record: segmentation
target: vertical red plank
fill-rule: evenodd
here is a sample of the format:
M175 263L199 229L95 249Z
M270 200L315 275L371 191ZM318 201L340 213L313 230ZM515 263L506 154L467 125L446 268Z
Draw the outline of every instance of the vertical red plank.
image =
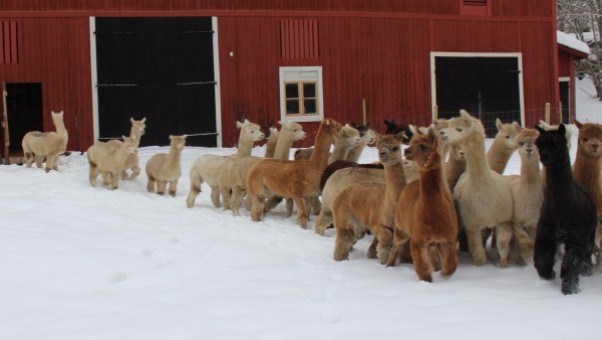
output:
M280 20L280 36L281 54L281 58L284 59L285 59L286 44L285 33L286 35L285 29L285 25L284 20Z
M3 63L10 63L10 26L8 22L6 21L2 21L2 25L3 45L2 43L3 51Z
M18 63L18 29L17 22L15 21L11 21L10 23L11 47L11 63Z
M299 57L299 47L298 49L299 43L299 26L298 28L299 23L298 20L293 20L293 30L292 28L293 35L292 33L293 39L293 49L294 47L293 54L293 59L298 59Z
M313 43L313 55L315 59L319 58L319 47L318 43L319 39L318 22L317 20L313 20L313 36L314 34Z
M303 42L301 47L302 53L302 58L306 59L310 57L308 53L308 51L307 47L309 44L308 38L309 40L308 31L308 26L309 24L307 20L303 20L302 22L302 26Z

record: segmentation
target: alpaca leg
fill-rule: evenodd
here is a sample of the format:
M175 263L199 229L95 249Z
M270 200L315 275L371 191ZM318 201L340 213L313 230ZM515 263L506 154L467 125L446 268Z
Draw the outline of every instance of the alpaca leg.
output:
M157 192L157 194L162 195L165 193L166 181L162 180L156 180Z
M252 198L248 195L243 195L242 201L244 206L247 211L251 211L252 207ZM290 217L290 216L291 215L287 216Z
M372 242L371 242L367 252L367 257L371 259L376 259L377 257L378 239L375 237L373 237ZM387 262L387 266L391 266L388 264L388 260ZM392 252L388 253L391 254L391 253Z
M231 188L228 186L221 186L219 187L215 187L216 197L218 203L217 207L219 207L219 196L221 193L222 202L223 202L222 206L224 210L232 209L232 205L231 205L233 193L231 193ZM212 200L213 198L214 186L213 188L212 186ZM214 204L215 206L215 201Z
M392 231L383 226L378 226L373 229L375 238L378 240L377 251L377 256L381 264L386 264L389 258L392 246L393 240L393 235Z
M111 187L114 191L114 189L118 189L118 184L120 176L119 173L111 173L110 175L111 183Z
M336 225L335 247L334 252L334 260L337 261L347 260L351 249L356 242L355 233L352 224L345 218L340 221Z
M50 172L53 168L54 155L48 155L47 158L46 162L45 171L46 173Z
M495 236L496 234L496 241L498 252L500 257L499 261L499 265L502 269L508 266L508 262L510 251L510 244L513 234L513 230L512 223L505 223L497 226Z
M467 232L469 251L473 258L473 263L477 266L482 266L487 262L487 258L482 238L481 229L477 226L467 226L466 232Z
M58 168L59 161L60 159L60 155L55 155L52 160L52 165L51 169L53 170L57 170Z
M439 253L442 258L442 264L441 275L445 277L445 276L449 276L453 274L456 269L458 264L458 260L456 246L456 241L451 241L447 243L443 243L439 245Z
M556 244L554 240L544 236L543 233L538 232L535 240L534 251L534 265L537 271L539 276L544 279L549 280L554 279L555 274L553 269L556 251ZM539 225L537 229L541 229Z
M201 191L200 185L198 185L198 186L193 183L191 183L189 193L187 197L187 206L188 208L192 208L194 206L196 197L198 196Z
M242 198L245 193L245 191L238 187L233 187L231 197L229 203L230 209L232 210L232 214L235 216L239 216L240 215L239 211L240 203ZM255 204L255 200L253 200L252 208L252 212L253 211ZM263 204L263 198L261 199L262 203L262 210L263 208L264 202ZM263 215L263 210L262 213ZM261 219L260 217L259 220Z
M514 225L514 235L516 239L520 253L520 257L524 263L529 263L532 258L533 254L533 241L531 237L525 229L522 224Z
M34 158L34 157L33 153L25 151L24 152L24 156L25 164L27 168L31 168Z
M581 260L574 248L569 246L565 246L565 253L562 261L561 268L560 276L562 281L561 285L561 289L562 293L566 295L571 294L575 294L580 292L579 285L579 276L578 272L579 270L578 265Z
M211 186L211 192L210 194L211 200L215 207L221 207L222 205L220 198L220 188L217 186ZM227 202L227 206L229 207L229 201L223 201L225 206ZM199 187L199 193L201 190L199 185ZM230 190L228 187L228 192L229 194Z
M410 240L410 247L413 260L414 266L415 271L421 281L432 282L432 269L430 263L428 251L428 246L423 243L415 242L414 240Z
M386 266L393 266L396 264L397 260L400 256L406 244L409 239L409 235L401 229L395 228L393 235L393 243Z
M313 196L308 198L308 206L312 207L311 208L311 212L315 215L319 215L319 214L321 210L321 203L318 197L317 196Z
M89 181L92 186L96 186L96 180L98 176L99 172L98 168L96 164L90 162L89 165Z
M602 272L602 226L601 221L599 216L598 223L598 225L596 231L596 239L598 243L598 245L594 244L594 249L595 247L597 252L596 261L596 271L601 272Z
M129 179L133 179L137 177L140 173L141 172L141 168L137 165L136 165L131 168L132 172L130 176L129 175Z
M302 197L297 197L293 198L297 207L297 223L304 229L306 229L308 220L308 215L307 208L305 203L305 199Z
M292 216L293 208L294 203L292 199L288 198L285 201L286 207L286 211L285 215L287 218Z
M325 231L331 223L332 221L332 215L331 211L325 208L323 208L317 218L315 224L315 232L323 236Z
M169 181L169 191L168 191L170 196L174 197L176 196L178 181L179 180Z
M101 176L103 180L103 185L108 186L112 185L111 184L111 178L108 173L104 172L101 172Z
M150 175L148 175L147 190L149 193L153 193L155 190L155 185L156 181L154 177Z
M265 199L261 196L254 196L252 197L253 201L251 215L253 221L261 221L264 211ZM234 205L233 207L233 213L234 211Z
M35 155L35 159L36 165L37 168L41 168L43 167L43 163L44 157L42 156Z
M270 211L278 205L283 199L282 197L274 196L273 196L266 201L265 208L265 212L269 212Z

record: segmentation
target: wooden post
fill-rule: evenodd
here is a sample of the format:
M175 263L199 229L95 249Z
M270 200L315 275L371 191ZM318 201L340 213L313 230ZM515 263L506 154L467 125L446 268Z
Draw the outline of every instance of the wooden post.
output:
M3 134L2 147L4 159L4 165L10 165L10 159L9 148L10 142L9 135L7 111L6 98L7 93L6 92L6 82L0 82L0 90L2 105L2 124Z
M559 117L559 124L563 122L563 112L562 101L559 101L558 111Z
M550 121L551 107L549 102L548 101L545 105L545 114L544 121L548 124L550 124Z
M438 118L438 107L439 106L435 105L433 107L433 122L437 120Z
M362 109L363 125L365 126L367 123L367 110L366 99L364 98L362 98Z

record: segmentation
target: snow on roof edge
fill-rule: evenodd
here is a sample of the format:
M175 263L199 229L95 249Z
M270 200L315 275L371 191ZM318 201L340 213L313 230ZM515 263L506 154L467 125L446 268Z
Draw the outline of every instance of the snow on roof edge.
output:
M566 33L561 31L557 31L557 43L561 45L565 46L574 50L582 52L589 55L590 51L589 46L585 43L577 39L574 35Z

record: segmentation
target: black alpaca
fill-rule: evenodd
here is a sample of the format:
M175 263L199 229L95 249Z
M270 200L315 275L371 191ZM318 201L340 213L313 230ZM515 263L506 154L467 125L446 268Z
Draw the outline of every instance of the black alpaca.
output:
M561 290L563 294L574 294L579 292L579 275L591 275L593 271L592 253L595 245L595 231L597 223L596 207L590 194L580 184L573 180L568 150L566 145L565 126L561 124L557 131L545 131L536 126L540 134L535 143L539 150L540 159L546 170L546 187L543 204L536 232L534 252L534 264L541 278L549 280L554 279L555 274L553 269L558 246L564 243L565 251L562 261L560 276L562 281Z

